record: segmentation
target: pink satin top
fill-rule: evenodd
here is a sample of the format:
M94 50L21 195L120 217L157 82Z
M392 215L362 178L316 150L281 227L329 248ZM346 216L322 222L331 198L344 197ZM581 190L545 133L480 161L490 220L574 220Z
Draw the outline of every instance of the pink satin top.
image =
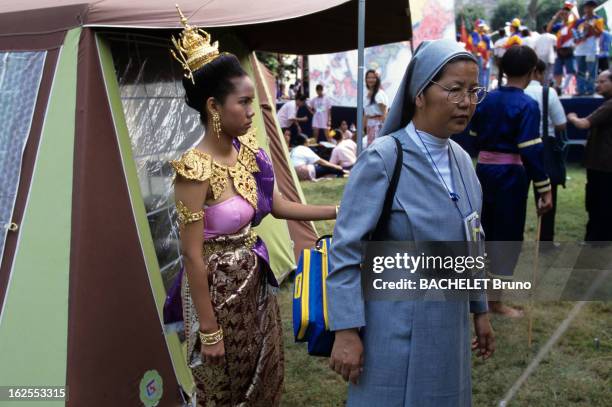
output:
M221 202L207 207L205 207L205 224L204 239L210 239L222 235L234 234L239 231L251 221L255 213L254 208L239 194Z

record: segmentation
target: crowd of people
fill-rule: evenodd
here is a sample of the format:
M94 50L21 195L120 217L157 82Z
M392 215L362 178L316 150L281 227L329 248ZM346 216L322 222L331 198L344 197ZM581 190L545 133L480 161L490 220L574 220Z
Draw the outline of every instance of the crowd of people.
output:
M525 45L533 49L540 60L546 64L545 83L553 83L559 95L588 96L595 94L594 86L598 73L609 69L610 47L612 40L610 32L605 28L604 19L594 13L597 3L593 0L588 0L581 4L583 16L579 16L572 2L566 2L560 10L543 26L537 31L524 26L519 18L514 19L492 35L485 21L481 19L475 21L473 31L465 38L460 40L465 42L466 49L474 54L478 61L480 69L480 84L488 88L491 84L496 86L499 79L499 63L507 49L515 45ZM497 35L496 41L491 39Z
M612 191L612 75L608 69L599 74L595 90L607 100L587 118L563 112L557 93L546 85L551 60L542 60L525 41L519 25L513 22L505 53L496 57L505 80L489 93L482 80L489 59L450 40L423 41L415 51L390 108L376 71L366 72L365 117L366 149L357 158L355 136L345 120L337 129L331 129L331 104L322 86L317 86L317 96L309 101L300 93L278 110L278 119L291 150L290 157L301 178L350 175L339 207L331 205L306 205L285 200L275 187L272 164L252 129L255 94L253 83L234 55L222 52L195 28L187 25L182 35L190 38L192 44L204 44L184 66L185 103L198 112L206 132L200 143L171 163L176 173L174 188L184 266L181 283L188 363L196 385L198 405L279 405L285 370L279 309L273 287L279 285L271 271L265 242L252 230L268 215L291 220L337 219L330 254L331 267L326 284L330 330L336 332L329 366L350 383L347 406L468 406L472 404L470 348L487 360L496 350L495 336L489 320L490 311L509 317L522 317L522 311L496 301L488 301L485 292L469 293L455 301L371 301L364 299L361 282L364 240L395 241L523 241L528 191L533 184L538 215L549 216L550 226L541 237L553 240L556 187L566 180L555 172L559 157L546 161L546 151L553 151L567 123L590 131L586 152L587 181L586 196L589 221L585 240L612 240L612 215L608 208ZM475 169L471 158L452 137L463 132L472 136L479 152ZM517 259L505 257L503 262L492 266L491 275L510 280ZM305 108L312 114L317 137L310 143L300 130L309 118L298 111ZM321 158L309 146L314 143L335 144L329 160ZM391 201L386 200L392 178L398 183ZM587 12L583 25L598 26ZM598 28L583 29L588 40ZM470 313L476 338L471 338Z
M346 120L342 120L337 128L332 128L332 98L325 95L325 90L323 84L318 84L315 89L316 96L309 99L302 93L296 94L294 98L286 100L278 110L277 117L288 147L290 151L290 158L300 180L314 180L328 176L345 176L355 163L357 158L357 149L355 124L351 123L350 129ZM388 110L388 96L381 87L380 75L374 70L368 70L365 75L364 110L363 120L365 136L362 141L364 146L371 145L382 127ZM318 150L330 160L324 159L313 150ZM310 149L312 153L307 153L305 149Z

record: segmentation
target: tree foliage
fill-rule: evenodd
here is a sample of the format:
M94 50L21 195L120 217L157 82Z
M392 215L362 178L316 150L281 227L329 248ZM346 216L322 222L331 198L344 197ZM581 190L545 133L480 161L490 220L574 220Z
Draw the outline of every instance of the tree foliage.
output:
M522 23L527 26L532 30L541 31L542 26L546 24L550 19L562 6L562 0L501 0L493 11L491 22L491 27L494 29L502 28L506 22L508 22L517 17L521 19Z
M491 28L495 30L504 27L505 23L510 21L515 18L524 19L527 13L526 3L522 0L501 0L493 11L491 22Z
M462 6L462 8L456 12L456 21L455 21L457 33L460 32L462 20L466 21L465 22L466 28L469 31L473 30L474 21L477 19L486 19L486 11L482 5L474 4Z

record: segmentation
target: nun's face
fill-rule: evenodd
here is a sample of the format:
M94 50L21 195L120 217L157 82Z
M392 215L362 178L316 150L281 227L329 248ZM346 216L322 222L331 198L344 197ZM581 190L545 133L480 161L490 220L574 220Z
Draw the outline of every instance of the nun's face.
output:
M471 61L457 61L449 64L445 67L442 75L436 82L440 85L433 84L427 88L425 92L417 98L417 114L421 122L435 135L439 137L449 137L454 134L460 133L465 129L474 113L476 105L471 103L467 92L479 86L478 81L478 65ZM448 89L463 92L466 96L458 103L449 102L449 93Z

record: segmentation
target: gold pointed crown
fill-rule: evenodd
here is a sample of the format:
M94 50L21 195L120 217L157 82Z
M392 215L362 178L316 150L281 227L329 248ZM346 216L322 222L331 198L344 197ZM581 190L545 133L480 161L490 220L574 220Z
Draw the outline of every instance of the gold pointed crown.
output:
M183 67L185 71L185 77L190 78L194 83L193 72L203 67L203 66L217 58L220 54L218 50L219 45L217 40L211 44L210 39L210 34L199 28L188 24L188 20L183 14L178 5L175 5L181 18L181 24L185 27L179 36L178 40L172 37L172 42L177 52L170 50L173 56Z

